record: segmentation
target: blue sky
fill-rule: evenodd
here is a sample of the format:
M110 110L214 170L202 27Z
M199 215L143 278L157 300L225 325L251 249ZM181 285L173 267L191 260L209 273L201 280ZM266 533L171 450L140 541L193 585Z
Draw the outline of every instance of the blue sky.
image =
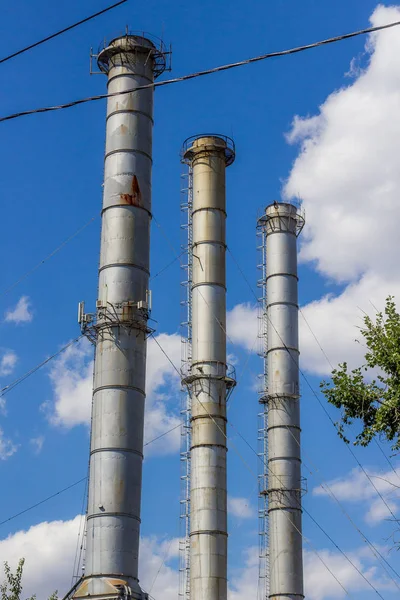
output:
M275 198L298 196L303 199L307 222L302 237L299 293L303 312L332 362L359 360L361 346L353 343L363 310L374 312L370 303L381 305L386 295L400 289L397 272L396 195L399 185L398 105L400 88L395 59L400 45L400 29L373 38L366 54L364 37L286 58L276 59L156 90L155 103L153 194L152 271L154 275L172 260L180 245L180 147L187 136L211 130L234 137L238 157L227 173L228 245L254 288L258 277L255 228L258 211ZM96 297L106 104L102 101L55 113L22 118L1 124L2 235L0 239L2 270L0 293L0 362L8 356L0 382L4 387L78 335L77 303L84 299L90 312ZM273 3L205 0L200 4L149 0L140 6L131 2L2 66L1 115L105 92L105 76L89 76L89 50L126 27L148 31L173 44L172 77L366 27L373 12L376 24L400 20L400 10L379 8L371 1L277 0ZM61 356L6 395L6 408L0 419L1 477L4 491L0 498L1 521L86 475L88 454L87 408L90 395L90 349L84 345ZM389 600L396 594L384 571L365 553L365 544L334 502L317 489L321 481L335 481L332 489L367 537L385 553L393 526L372 487L355 471L357 465L303 380L302 416L304 460L316 476L303 469L309 487L303 503L313 516ZM50 584L63 590L71 575L78 523L84 489L82 484L0 527L0 558L12 560L24 554L27 559L27 591L45 594ZM179 535L179 438L173 436L150 447L145 461L143 500L143 580L149 587L158 570L165 543ZM254 385L263 365L251 350L256 332L252 294L228 253L228 286L229 332L239 374L246 369L230 401L229 419L255 448L258 404ZM231 599L240 600L254 593L254 547L258 545L255 480L234 449L257 472L257 458L231 429L232 446L229 452L229 490L232 500L230 547ZM45 0L16 0L3 9L1 55L5 55L106 5L91 0L55 5ZM154 346L150 350L148 439L176 424L180 401L178 381ZM176 262L152 282L154 323L161 342L179 365L180 282L182 274ZM351 567L319 529L305 516L303 532L356 599L374 597ZM344 597L310 548L306 550L307 596L313 600ZM314 391L330 368L300 316L303 369ZM369 472L396 482L396 476L376 446L356 451L356 455ZM160 573L152 593L167 589L176 596L176 552L172 543L167 566ZM91 218L96 217L77 237L7 294L6 289ZM398 510L394 485L376 481L394 513ZM399 556L392 552L387 560L400 571Z

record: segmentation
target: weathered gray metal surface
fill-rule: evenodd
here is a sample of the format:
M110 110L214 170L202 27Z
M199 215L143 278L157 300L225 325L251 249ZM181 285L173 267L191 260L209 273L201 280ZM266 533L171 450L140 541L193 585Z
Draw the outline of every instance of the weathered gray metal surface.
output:
M276 202L266 208L265 214L258 223L265 228L266 242L267 335L268 387L265 400L268 404L268 502L269 524L269 566L270 570L269 597L280 600L294 600L304 597L302 554L301 474L299 386L297 241L297 236L304 222L294 205Z
M190 594L192 600L227 600L227 499L226 476L226 392L232 383L227 377L226 350L226 292L225 259L226 246L225 225L226 217L225 176L226 164L233 161L235 151L227 145L226 138L215 136L203 136L192 139L183 157L190 164L193 178L193 248L192 309L192 361L190 371L185 383L189 385L192 399L191 422L192 426L190 516Z
M145 598L138 584L138 564L142 476L147 322L149 314L148 299L151 203L153 102L153 88L108 98L104 183L98 299L95 326L97 337L95 359L87 532L87 543L84 580L74 597L79 598L113 597L123 592L133 598ZM127 35L113 41L99 54L99 65L108 75L108 92L113 93L135 88L153 81L155 45L144 37Z

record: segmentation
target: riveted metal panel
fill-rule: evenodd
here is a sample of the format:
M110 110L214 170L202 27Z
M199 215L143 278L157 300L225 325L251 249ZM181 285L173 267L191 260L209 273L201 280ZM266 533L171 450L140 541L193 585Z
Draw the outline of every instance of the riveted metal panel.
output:
M269 597L278 600L290 600L304 596L303 583L301 502L301 474L299 376L298 322L297 238L300 218L294 205L274 203L266 208L265 214L259 222L264 229L266 240L266 283L267 337L266 353L268 378L267 396L268 426L268 491L269 537Z
M225 222L226 218L225 173L227 158L227 143L219 136L201 136L192 140L185 153L185 158L190 164L192 174L193 196L192 217L193 227L192 264L191 315L192 348L191 377L191 423L192 429L190 511L190 593L192 600L227 600L227 493L226 470L226 394L227 390L226 339L226 317Z

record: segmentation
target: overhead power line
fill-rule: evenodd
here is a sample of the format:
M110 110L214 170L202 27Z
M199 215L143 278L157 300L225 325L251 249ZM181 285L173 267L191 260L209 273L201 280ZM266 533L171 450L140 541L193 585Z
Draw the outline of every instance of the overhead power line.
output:
M71 489L81 483L88 480L88 477L84 477L70 485L60 490L38 502L15 514L0 522L0 526L1 526L18 517L28 512L41 505L63 493ZM147 442L144 446L147 446L153 443L180 427L181 425L179 424L160 435Z
M384 598L363 572L340 547L329 534L316 520L308 510L303 506L301 506L302 509L320 530L343 556L378 596L383 600ZM238 450L221 427L215 420L201 400L196 395L196 400L199 402L203 409L208 415L222 435L229 441L236 452L252 475L258 480L257 476L249 466ZM311 544L309 540L305 538L301 531L297 528L293 522L291 521L293 527L299 534L305 542L309 544L316 555L348 596L350 595L337 577L330 569L318 552ZM257 457L267 468L270 472L270 467L265 461L257 452L243 435L230 423L231 426L245 443ZM180 371L176 366L168 354L153 334L152 336L162 352L176 372L181 375ZM188 393L192 397L189 387L186 385Z
M398 574L377 549L366 537L353 521L327 484L330 495L332 495L344 513L350 520L362 537L365 542L367 543L378 560L382 561L381 565L398 588L398 584L386 569L385 564L396 573L395 574L398 578ZM381 594L376 589L373 585L351 560L348 556L334 541L331 537L306 509L302 507L304 511L341 553L351 565L374 591L382 598ZM258 303L258 298L254 290L231 250L228 248L230 254L237 267ZM155 341L164 355L178 374L180 374L180 372L156 338L153 336L154 341ZM376 491L379 493L376 487L354 454L352 454ZM244 437L238 432L240 436L256 455L260 460L264 461L252 447ZM316 394L304 373L300 370L301 374L315 395ZM226 330L216 317L215 317L218 324L227 336ZM169 239L167 238L173 252L177 254ZM245 466L249 468L242 456L238 453ZM335 578L337 582L341 585L340 581L336 577L330 570L330 572ZM313 549L321 561L321 558L313 547ZM219 427L217 423L212 419L217 427ZM253 472L249 469L253 476L255 476ZM341 586L347 594L347 590ZM383 497L380 498L386 503ZM317 342L317 337L313 334ZM272 323L271 324L279 335ZM311 474L313 472L308 468ZM268 469L270 465L266 465ZM327 568L327 564L323 563ZM324 353L325 357L327 358L326 354ZM189 396L190 392L188 388ZM307 323L309 327L311 326Z
M302 452L306 457L313 468L312 470L302 457L302 463L311 475L315 477L321 486L332 498L336 502L344 516L348 519L351 524L359 534L364 542L367 543L375 557L380 561L382 567L399 590L400 590L400 584L392 576L387 569L386 566L390 568L400 581L400 574L393 568L380 551L366 536L358 526L333 491L327 482L322 479L322 477L317 475L319 471L318 467L313 462L307 453L302 448ZM301 449L301 443L294 434L292 430L286 425L284 423L282 416L280 418L282 425L293 439L295 444L297 444Z
M382 600L384 600L383 597L372 583L368 579L360 569L340 547L333 539L327 531L322 527L305 507L299 503L301 509L313 522L343 556L365 581L376 593ZM276 474L272 472L268 464L264 459L253 447L231 422L230 425L249 448L266 467L271 474L276 477ZM337 578L335 577L336 581L341 585Z
M27 271L22 275L0 294L0 296L6 295L20 283L56 254L66 245L76 237L92 223L98 216L94 216L86 223L67 238L49 254L33 267Z
M345 444L348 450L367 479L388 510L395 521L398 521L390 506L382 494L374 483L355 453L349 445ZM299 366L299 372L313 395L334 427L336 431L338 431L338 427L311 384L304 371ZM254 296L257 302L259 301L257 295L230 250L229 251L238 269ZM304 319L319 347L321 351L332 368L332 364L317 338L310 325L304 316L303 312L299 310ZM270 325L293 361L295 360L283 340L270 318L267 316L268 321Z
M306 318L303 311L299 307L299 311L318 346L321 352L325 358L331 369L334 370L334 366L328 356L317 337L310 324ZM383 450L378 440L375 437L374 442L390 467L391 469L399 480L400 482L400 477L397 471L394 467L392 462L387 456Z
M81 483L87 480L87 477L84 477L70 485L58 491L50 496L23 510L15 514L0 522L0 526L28 512L52 499L61 494L71 489Z
M321 485L336 502L344 514L369 546L376 558L381 561L382 566L388 575L400 590L398 583L387 570L385 566L386 564L393 572L399 578L397 571L393 568L379 551L373 543L369 540L352 519L327 483L323 481L319 481ZM230 254L240 273L258 303L258 297L247 277L230 249L228 248ZM386 506L390 509L386 501L377 488L354 453L349 449L357 463L367 478ZM301 309L299 310L302 315L315 340L328 363L333 368L332 364L319 341L305 317ZM319 399L315 391L312 387L303 371L300 368L299 371L310 389L332 422L336 427L325 408ZM284 342L269 318L268 319L270 324L273 328L284 346ZM292 431L287 427L288 432L290 433L296 443L300 446L300 442L295 437ZM303 460L303 463L311 474L316 474L307 465ZM323 531L318 523L316 523L313 517L309 515L318 527ZM302 509L308 514L304 508Z
M80 99L56 106L45 107L14 113L0 118L0 122L7 121L28 115L56 111L70 108L82 104L112 97L131 93L150 88L155 88L169 85L228 70L268 59L286 56L306 51L315 48L360 36L395 27L400 25L399 21L380 26L372 27L326 39L313 43L284 50L265 54L254 57L237 62L219 66L206 70L196 72L172 79L156 82L134 88L109 94L101 94Z
M373 481L371 477L366 470L349 444L345 443L346 447L369 482L395 521L397 522L398 520L390 505ZM337 432L339 431L338 425L334 421L330 414L311 384L303 371L299 369L301 375L310 390L331 423ZM321 351L329 364L332 368L332 364L307 320L306 320L302 311L300 312L318 345ZM291 357L289 350L288 351Z
M67 344L59 350L28 371L24 374L9 384L4 387L0 389L0 397L2 397L39 370L41 368L58 356L66 350L71 346L76 343L85 336L81 335L76 338L72 340Z
M94 221L97 219L97 214L88 221L62 242L49 254L41 260L33 267L27 271L0 293L0 297L6 295L41 266L55 255L89 226ZM179 255L178 255L155 274L151 276L151 280L155 279L163 273L178 260L185 253L183 252Z
M71 25L38 41L15 52L7 56L0 59L0 64L4 63L15 57L20 55L61 35L105 13L119 6L128 1L129 0L120 0L120 1L110 6L87 17Z

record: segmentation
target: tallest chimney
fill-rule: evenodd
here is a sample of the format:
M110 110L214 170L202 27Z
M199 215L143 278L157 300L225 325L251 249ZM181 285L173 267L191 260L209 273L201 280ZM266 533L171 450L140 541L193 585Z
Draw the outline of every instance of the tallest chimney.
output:
M96 343L93 393L86 559L85 575L73 598L97 599L111 598L147 599L139 586L138 575L145 397L146 343L150 308L149 273L153 108L153 81L165 68L165 53L150 40L141 36L128 34L111 41L98 55L98 67L108 76L108 94L118 94L107 99L106 142L98 294L95 316L79 314L83 330ZM149 88L130 93L122 92L151 84Z

